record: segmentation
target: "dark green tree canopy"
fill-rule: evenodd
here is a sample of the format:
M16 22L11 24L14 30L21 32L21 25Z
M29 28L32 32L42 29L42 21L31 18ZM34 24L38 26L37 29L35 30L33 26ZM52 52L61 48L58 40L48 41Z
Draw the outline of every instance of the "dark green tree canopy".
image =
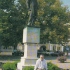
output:
M51 41L51 43L62 43L60 42L65 41L66 43L68 36L68 28L63 25L70 22L70 11L68 11L67 7L62 7L62 2L61 4L60 0L38 0L38 16L35 23L35 26L40 26L41 30L41 43L45 43ZM22 44L23 29L26 25L27 24L28 16L26 4L26 0L0 0L0 44L6 46L6 47L11 46L17 46L17 45L20 41Z

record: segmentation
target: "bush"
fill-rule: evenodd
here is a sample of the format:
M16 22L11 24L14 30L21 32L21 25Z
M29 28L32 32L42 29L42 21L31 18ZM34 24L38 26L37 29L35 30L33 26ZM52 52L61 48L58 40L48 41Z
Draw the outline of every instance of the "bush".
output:
M34 66L27 66L22 70L34 70Z
M65 57L67 56L60 56L56 59L59 61L63 63L65 62L67 58Z
M3 63L2 69L5 70L16 70L18 61L11 63L9 62L5 63L4 65Z
M50 62L48 62L48 70L60 70L58 67Z
M13 63L8 62L8 63L3 64L3 67L2 65L3 70L16 70L16 68L17 62L13 62ZM60 70L58 67L50 62L48 62L47 66L48 64L48 70ZM34 66L27 66L22 70L34 70Z
M47 66L48 64L48 70L60 70L58 67L50 62L48 62ZM27 66L22 70L34 70L34 67L32 66Z

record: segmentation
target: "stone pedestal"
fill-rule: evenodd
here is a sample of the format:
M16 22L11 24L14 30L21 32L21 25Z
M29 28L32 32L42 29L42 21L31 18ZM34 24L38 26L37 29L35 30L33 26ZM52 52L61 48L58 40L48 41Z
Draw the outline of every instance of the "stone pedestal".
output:
M40 28L30 27L26 27L25 29L24 27L23 34L23 43L30 43L35 44L36 43L40 43Z
M36 62L37 58L37 44L40 43L40 28L32 27L28 27L24 28L23 32L23 36L24 50L24 57L21 57L21 59L19 63L17 65L17 70L22 70L22 68L24 68L26 66L34 66Z

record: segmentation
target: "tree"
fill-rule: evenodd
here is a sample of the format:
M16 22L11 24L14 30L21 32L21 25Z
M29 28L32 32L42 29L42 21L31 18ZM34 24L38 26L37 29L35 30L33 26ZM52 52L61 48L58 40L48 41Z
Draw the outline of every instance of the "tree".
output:
M68 36L68 31L67 27L64 26L64 24L69 22L70 21L69 17L70 13L67 8L68 7L64 7L60 6L63 4L58 0L38 0L38 14L35 24L35 26L40 26L41 30L41 43L45 43L51 41L53 43L61 43L61 41L66 41ZM1 0L0 3L0 41L1 45L3 45L7 47L10 46L14 46L15 48L20 41L22 43L23 30L27 23L28 19L28 14L26 4L26 0Z
M37 26L39 24L41 28L41 43L45 43L51 41L53 43L61 43L62 41L66 41L68 37L68 34L67 36L68 32L68 28L64 26L64 24L69 22L70 20L68 17L69 13L70 12L66 10L68 10L67 7L62 7L62 3L58 0L38 0L39 4L39 9L38 16L36 24Z
M7 1L5 0L5 1L2 0L2 1L0 1L2 3L0 3L2 7L0 7L0 10L2 10L2 12L1 13L3 13L3 14L1 14L1 18L0 19L1 21L0 21L1 28L0 29L2 30L0 31L1 35L0 35L1 37L0 38L2 45L5 45L7 48L8 46L13 46L16 47L19 42L22 42L22 34L23 34L23 29L26 23L26 18L27 18L26 14L25 14L26 10L24 10L25 8L23 8L23 6L21 6L19 3L16 4L14 3L14 0L7 0ZM6 3L8 3L6 4ZM26 7L24 6L24 7ZM10 4L11 3L11 4ZM3 4L4 4L4 5ZM7 5L8 4L8 5Z

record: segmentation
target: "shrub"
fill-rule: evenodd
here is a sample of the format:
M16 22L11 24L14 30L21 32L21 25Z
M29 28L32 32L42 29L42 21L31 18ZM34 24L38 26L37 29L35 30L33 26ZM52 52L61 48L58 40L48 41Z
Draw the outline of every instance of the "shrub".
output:
M16 70L16 68L17 62L13 62L13 63L8 62L8 63L3 64L3 67L2 65L3 70ZM48 62L47 66L48 64L48 70L60 70L58 67L50 62ZM27 66L22 70L34 70L34 66Z
M65 57L67 56L60 56L56 59L59 61L63 63L65 62L67 58Z
M34 70L34 66L28 66L24 67L24 69L22 70Z
M2 70L16 70L18 61L12 63L10 62L8 62L4 64L3 64L2 68L4 69Z
M48 62L47 66L48 64L48 70L60 70L58 67L50 62ZM34 67L32 66L27 66L22 70L34 70Z
M2 70L16 70L16 65L13 63L8 63L10 62L6 63L5 63L2 68L4 69Z
M48 70L60 70L58 67L50 62L48 62Z

